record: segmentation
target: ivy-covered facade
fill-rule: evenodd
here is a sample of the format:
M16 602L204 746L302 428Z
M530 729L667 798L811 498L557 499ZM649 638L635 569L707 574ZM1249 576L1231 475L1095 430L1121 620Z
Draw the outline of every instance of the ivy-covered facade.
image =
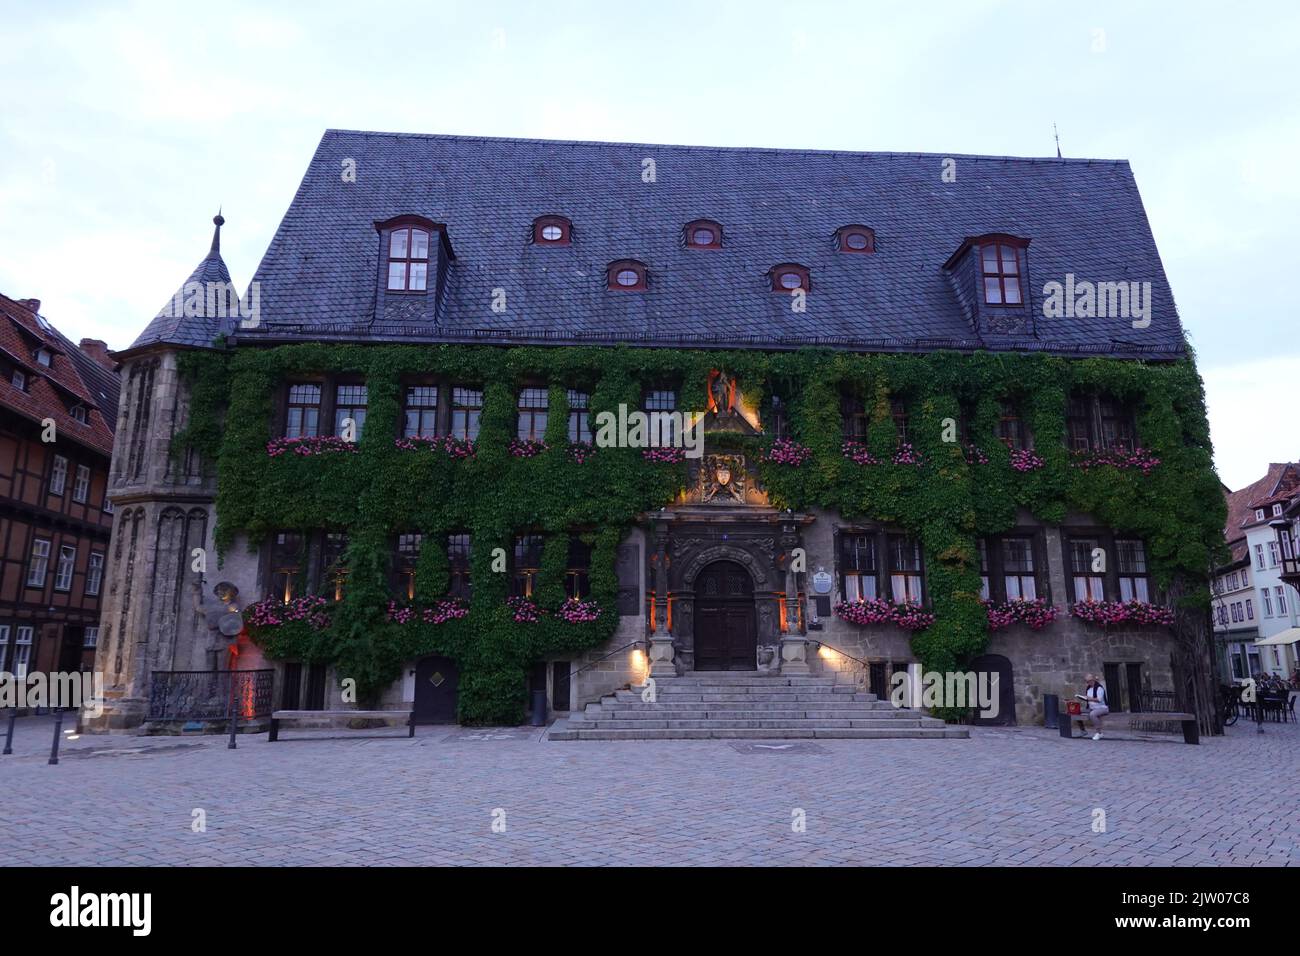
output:
M1086 314L1056 341L1042 318L1042 283L1090 256L1049 225L1039 268L1023 210L996 220L979 205L934 236L933 273L917 279L912 331L854 335L845 282L860 282L868 299L888 277L845 270L914 267L888 250L907 241L862 196L786 237L785 251L757 249L773 268L731 306L767 332L745 336L719 312L717 336L690 334L669 320L701 306L666 298L699 258L754 247L738 209L706 221L653 197L657 225L690 223L663 265L635 248L638 229L575 215L563 194L494 215L534 227L500 238L523 249L509 268L473 240L453 204L414 205L375 185L368 205L325 178L338 156L365 148L369 134L328 134L260 271L263 315L159 324L128 351L119 441L133 465L115 469L119 517L111 606L120 630L100 642L111 689L108 726L139 722L151 670L274 667L276 706L322 708L357 702L474 724L518 723L532 690L544 690L553 713L578 708L623 685L703 670L839 675L885 694L894 673L916 661L927 671L994 670L1002 676L1003 720L1041 719L1044 694L1071 695L1089 671L1105 675L1120 706L1162 689L1195 700L1208 662L1207 574L1222 536L1202 388L1169 303L1144 341L1142 320L1102 325ZM566 305L538 306L565 257L585 240L610 243L581 274L580 328L544 328ZM637 412L697 416L701 447L652 447L611 427ZM325 308L357 314L319 316L320 288L291 299L307 258L328 274L364 276L370 291L353 302L336 288ZM347 212L365 228L318 234L322 253L293 258L305 222ZM1143 216L1119 239L1165 288ZM517 142L456 141L449 162L519 153ZM1049 195L1083 168L1015 171ZM826 232L831 244L793 264L795 241ZM1128 209L1127 186L1083 181ZM229 613L241 614L244 630L235 640L216 626ZM734 161L789 162L782 154L757 150ZM485 320L459 319L478 291ZM435 138L406 145L418 152L452 147ZM635 296L652 303L638 319Z

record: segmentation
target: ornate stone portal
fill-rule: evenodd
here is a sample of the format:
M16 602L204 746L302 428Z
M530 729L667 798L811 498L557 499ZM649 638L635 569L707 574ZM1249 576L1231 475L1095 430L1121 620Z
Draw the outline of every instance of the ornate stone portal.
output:
M726 640L734 650L740 639L753 639L753 656L732 654L726 669L807 674L801 600L804 587L802 571L796 571L792 558L801 541L801 528L815 520L811 516L775 510L742 451L707 452L692 465L686 500L648 516L651 545L647 558L647 590L654 595L650 623L650 675L671 676L696 669L697 627L720 627L719 621L728 620ZM710 381L711 408L704 421L706 450L709 432L752 432L756 431L735 409L735 385L720 374ZM744 613L749 596L701 595L697 587L709 568L718 569L720 561L743 568L752 583L752 613ZM737 613L718 616L717 602L731 606ZM749 627L752 637L744 638L743 629Z

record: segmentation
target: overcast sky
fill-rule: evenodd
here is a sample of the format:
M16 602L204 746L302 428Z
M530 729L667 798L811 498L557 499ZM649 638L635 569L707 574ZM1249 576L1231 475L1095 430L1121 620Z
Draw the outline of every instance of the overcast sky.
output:
M90 3L0 2L0 292L42 299L42 313L74 340L88 335L125 348L206 253L216 208L224 205L223 253L238 287L248 283L326 128L721 145L1042 156L1054 154L1053 121L1066 157L1128 158L1133 167L1177 301L1206 378L1219 474L1234 489L1259 477L1268 462L1300 458L1300 440L1290 415L1298 363L1293 248L1300 203L1300 4L1280 3L883 3L520 2Z

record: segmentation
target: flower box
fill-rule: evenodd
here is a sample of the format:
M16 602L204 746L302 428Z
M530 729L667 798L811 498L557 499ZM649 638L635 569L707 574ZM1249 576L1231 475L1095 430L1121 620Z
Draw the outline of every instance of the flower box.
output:
M244 612L245 621L250 628L257 630L266 630L290 624L304 623L313 630L323 630L330 626L330 616L327 610L329 603L324 597L309 595L291 599L286 602L277 597L267 597L247 607Z
M774 441L768 450L763 453L762 460L770 463L798 467L807 461L812 453L810 448L787 438L782 438Z
M389 622L403 625L413 623L420 623L436 625L465 617L468 613L468 609L464 602L458 599L445 599L421 608L413 605L400 605L394 601L389 602L387 610L387 618Z
M1033 630L1041 630L1057 618L1059 612L1057 608L1043 599L1026 600L1021 598L1003 602L981 601L986 610L989 630L994 631L1016 624L1023 624Z
M834 610L837 616L850 623L860 626L878 624L891 624L909 630L922 630L932 625L935 620L934 614L926 611L918 605L909 603L897 604L881 599L870 599L851 602L843 601L836 604Z
M547 450L549 446L543 441L528 439L516 439L511 440L509 447L509 453L515 458L529 458L534 457Z
M353 453L358 451L357 444L337 436L310 436L312 437L290 438L283 437L273 439L267 443L266 449L268 457L279 457L285 454L292 454L302 456L311 456L338 452Z
M1070 614L1080 620L1092 625L1106 627L1115 625L1130 624L1149 626L1166 626L1174 624L1175 616L1172 608L1135 600L1129 601L1088 601L1078 602L1070 606Z
M400 437L393 442L398 449L411 451L426 450L434 452L445 452L450 458L461 459L472 457L476 454L476 443L471 439L461 439L450 436L422 437Z
M1109 450L1081 450L1072 453L1072 465L1086 472L1095 467L1107 466L1122 469L1140 470L1143 475L1149 475L1153 469L1160 464L1161 460L1148 450L1137 448L1131 451L1121 447Z

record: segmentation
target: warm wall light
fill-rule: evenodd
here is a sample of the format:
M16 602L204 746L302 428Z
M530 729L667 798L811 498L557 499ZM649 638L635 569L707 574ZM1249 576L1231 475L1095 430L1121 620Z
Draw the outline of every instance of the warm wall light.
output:
M819 656L828 661L833 661L839 659L839 654L832 649L824 645L819 645L818 652Z

